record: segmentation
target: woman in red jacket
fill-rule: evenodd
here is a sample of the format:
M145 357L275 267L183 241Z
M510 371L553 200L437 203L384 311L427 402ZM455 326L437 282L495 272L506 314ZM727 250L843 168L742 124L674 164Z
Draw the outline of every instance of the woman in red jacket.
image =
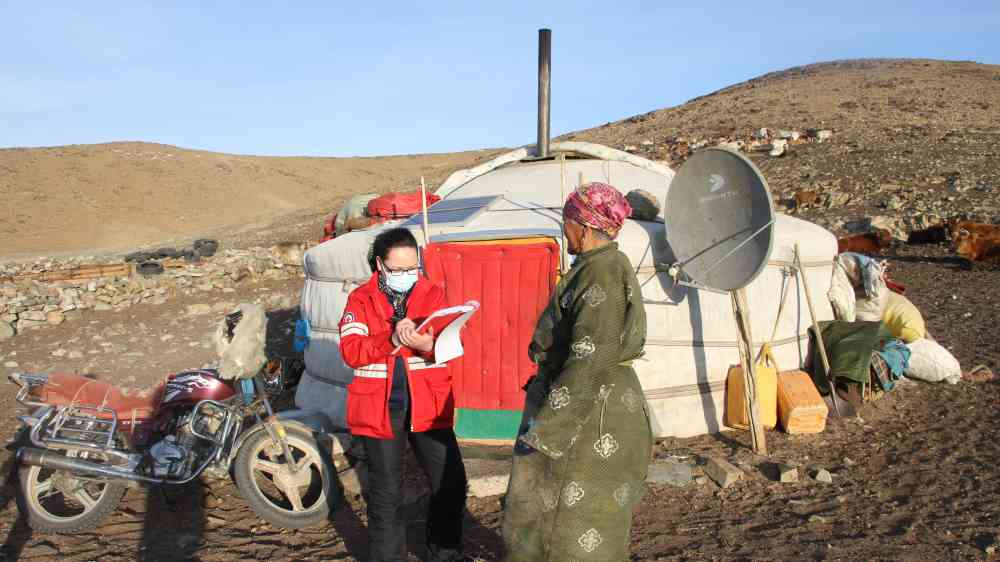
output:
M377 235L372 247L372 279L351 293L340 326L342 359L356 372L348 388L347 421L352 434L362 440L366 452L369 478L368 503L370 561L406 561L406 522L402 515L402 487L403 463L407 440L430 481L432 492L427 520L427 543L431 560L458 560L461 552L463 510L466 499L466 474L453 429L454 407L450 373L446 367L434 366L433 349L435 333L433 325L420 334L416 329L427 315L444 306L444 291L420 274L416 239L408 229L394 228Z

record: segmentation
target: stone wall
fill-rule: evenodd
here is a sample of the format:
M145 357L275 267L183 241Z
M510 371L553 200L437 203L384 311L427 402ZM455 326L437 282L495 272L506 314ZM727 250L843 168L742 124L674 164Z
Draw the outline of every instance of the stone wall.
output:
M85 257L62 260L41 260L33 262L0 264L0 340L47 325L56 325L81 318L84 310L104 311L122 310L138 303L163 304L175 296L214 291L233 294L240 284L254 281L302 278L301 262L288 258L288 253L275 248L256 247L246 250L225 250L210 258L204 258L198 263L184 264L179 267L169 267L161 274L147 276L134 273L126 277L106 277L76 281L46 282L27 278L28 275L67 270L85 264L113 264L114 260L97 260Z

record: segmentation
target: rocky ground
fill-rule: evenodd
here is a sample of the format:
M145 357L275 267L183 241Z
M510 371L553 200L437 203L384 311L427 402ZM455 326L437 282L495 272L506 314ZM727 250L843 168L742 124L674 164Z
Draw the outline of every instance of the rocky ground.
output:
M791 436L768 431L769 457L753 456L745 432L664 441L656 446L656 465L666 468L689 467L690 480L683 485L653 484L636 514L632 545L633 559L987 559L1000 547L1000 480L995 467L1000 460L1000 382L935 385L913 382L860 409L855 419L832 419L822 435ZM121 510L93 532L71 537L34 534L18 517L9 485L0 496L0 534L4 559L43 560L322 560L363 558L365 542L363 501L354 496L334 514L328 527L305 531L275 530L256 518L230 482L214 480L159 494L136 489L128 493ZM82 320L33 330L0 344L2 371L67 369L134 386L150 385L169 372L209 364L214 358L207 340L222 312L240 301L258 301L270 309L272 353L287 353L300 284L299 280L264 280L242 283L236 292L184 293L164 304L141 303L120 311L84 311ZM903 247L889 255L890 270L925 314L931 332L960 358L965 369L980 362L1000 371L1000 338L991 327L1000 313L997 271L965 269L943 246ZM471 498L466 518L469 552L494 561L500 554L500 497ZM422 558L422 510L426 501L419 474L412 474L410 542L414 560ZM472 474L503 474L508 462L502 451L467 450ZM724 490L703 474L708 459L726 459L742 473L742 480ZM0 387L0 408L9 414L0 421L0 433L10 436L16 426L12 387ZM778 482L777 464L796 467L798 482ZM816 480L820 468L830 473L830 483Z

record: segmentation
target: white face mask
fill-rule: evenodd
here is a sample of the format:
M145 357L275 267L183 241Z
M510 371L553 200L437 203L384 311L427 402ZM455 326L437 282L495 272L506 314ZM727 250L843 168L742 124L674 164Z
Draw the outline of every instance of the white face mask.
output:
M405 271L407 272L391 273L385 270L383 273L386 284L392 290L403 293L408 292L415 284L418 278L418 274L417 270Z

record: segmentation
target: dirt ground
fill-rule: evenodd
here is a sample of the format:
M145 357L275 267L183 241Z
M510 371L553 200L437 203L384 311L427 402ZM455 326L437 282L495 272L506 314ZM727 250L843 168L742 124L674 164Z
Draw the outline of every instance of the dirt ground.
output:
M910 382L875 403L859 408L859 418L830 420L825 434L798 437L768 431L769 457L753 456L746 433L733 432L689 439L669 439L657 445L656 456L701 464L708 455L725 457L748 473L745 480L723 491L710 482L651 487L636 513L632 543L633 559L802 559L891 560L985 559L1000 540L1000 382L949 385ZM328 527L305 531L278 531L256 518L229 481L207 481L161 494L140 489L129 491L119 511L93 532L77 536L49 536L32 533L18 517L10 484L0 494L0 552L6 560L312 560L363 559L366 541L363 503L354 497L335 513ZM19 370L73 370L136 386L151 384L167 373L211 362L213 352L203 344L220 315L186 316L185 306L196 303L218 304L220 295L183 298L161 306L141 305L124 312L91 313L82 321L31 332L0 344L0 363L16 362ZM1000 371L1000 336L992 328L1000 314L1000 270L967 269L941 246L911 247L889 252L890 271L925 315L931 333L957 355L966 369L980 362ZM257 299L271 309L270 350L287 353L300 283L291 282L249 285L227 298L226 304ZM490 561L500 557L500 498L470 498L466 519L468 552ZM418 491L408 509L413 560L422 559L422 509L426 499ZM0 386L1 432L9 437L17 425L11 385ZM468 450L470 471L502 472L507 461L483 460L480 450ZM775 481L774 463L800 466L799 483L782 484ZM833 484L818 483L811 476L812 468L824 468L833 474ZM81 351L81 359L53 356L61 351Z

